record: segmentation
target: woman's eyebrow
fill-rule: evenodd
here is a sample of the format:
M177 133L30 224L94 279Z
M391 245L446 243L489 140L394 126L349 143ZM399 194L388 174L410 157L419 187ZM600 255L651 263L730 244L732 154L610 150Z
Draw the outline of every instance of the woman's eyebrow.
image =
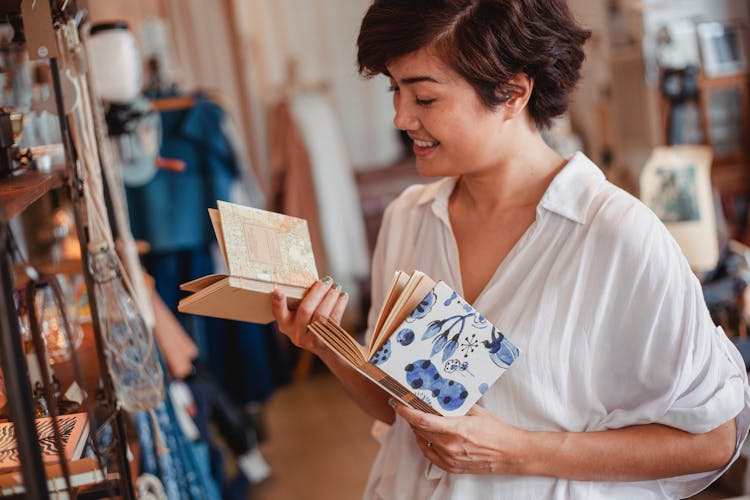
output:
M441 84L441 82L432 77L428 76L416 76L412 77L406 77L397 81L401 84L410 84L422 82L426 82L424 81Z

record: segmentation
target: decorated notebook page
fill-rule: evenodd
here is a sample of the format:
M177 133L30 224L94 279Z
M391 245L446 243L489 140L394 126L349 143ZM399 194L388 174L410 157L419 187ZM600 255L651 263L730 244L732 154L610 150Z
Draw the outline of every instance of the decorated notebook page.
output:
M304 287L309 287L318 277L306 220L249 207L218 201L221 231L229 271L232 276Z
M422 272L415 270L409 276L399 270L395 275L392 285L375 326L369 348L367 358L371 358L376 351L382 346L395 330L398 325L402 323L413 310L419 306L424 296L435 286L435 282Z
M520 353L518 348L469 304L441 280L435 286L371 358L369 361L443 415L464 415L510 365L516 360Z

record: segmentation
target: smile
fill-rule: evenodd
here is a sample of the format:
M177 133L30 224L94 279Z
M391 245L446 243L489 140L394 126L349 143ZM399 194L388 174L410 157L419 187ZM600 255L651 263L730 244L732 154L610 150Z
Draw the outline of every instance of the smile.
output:
M430 142L421 140L413 139L414 144L419 147L422 148L429 148L434 147L440 144L439 141Z

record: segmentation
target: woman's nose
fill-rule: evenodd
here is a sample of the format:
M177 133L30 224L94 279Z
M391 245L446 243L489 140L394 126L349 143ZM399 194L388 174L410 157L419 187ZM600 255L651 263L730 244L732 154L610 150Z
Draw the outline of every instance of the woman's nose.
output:
M395 109L394 124L397 128L404 131L417 130L419 122L411 108L400 103L394 106Z

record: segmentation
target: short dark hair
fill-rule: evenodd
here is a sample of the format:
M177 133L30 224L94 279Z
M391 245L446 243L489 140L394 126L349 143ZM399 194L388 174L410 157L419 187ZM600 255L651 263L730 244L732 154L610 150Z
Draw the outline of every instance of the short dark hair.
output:
M566 111L570 94L580 77L580 68L584 59L583 46L591 33L578 25L564 0L374 0L363 19L357 43L359 72L367 77L388 73L386 66L400 57L425 47L434 47L443 61L470 83L486 106L493 109L508 100L508 93L514 90L509 81L522 71L534 80L534 88L528 104L530 116L539 128L548 127L552 119Z

